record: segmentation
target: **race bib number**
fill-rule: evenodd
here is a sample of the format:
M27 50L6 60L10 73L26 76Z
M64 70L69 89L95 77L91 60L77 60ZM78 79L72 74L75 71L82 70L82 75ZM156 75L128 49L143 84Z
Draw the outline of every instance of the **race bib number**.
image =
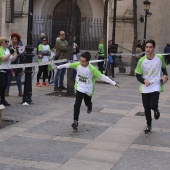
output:
M79 75L78 76L78 82L81 83L85 84L89 84L88 78L87 77L83 77Z

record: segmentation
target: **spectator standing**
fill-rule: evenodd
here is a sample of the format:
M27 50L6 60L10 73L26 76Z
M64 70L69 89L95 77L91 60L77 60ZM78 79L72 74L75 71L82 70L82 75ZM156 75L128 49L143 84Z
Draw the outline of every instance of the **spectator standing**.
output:
M137 45L141 50L142 51L146 50L142 48L144 48L142 44L141 40L139 40L137 41Z
M98 60L104 60L104 40L102 37L99 41L98 48L98 52L95 54L98 56ZM100 62L98 62L98 70L102 73L104 73L104 69L105 71L104 66L104 61Z
M111 51L112 45L112 40L109 40L108 43L108 53L112 52Z
M141 54L142 52L141 45L139 44L137 44L136 49L136 67L139 60L142 56Z
M109 52L108 57L108 62L112 75L110 78L114 78L115 77L114 72L114 65L115 63L114 58L111 54L111 52Z
M76 37L74 37L73 50L73 62L78 61L78 58L79 48L76 42ZM77 72L74 68L73 71L73 79L75 83L75 80Z
M41 63L41 62L45 62L49 61L50 55L51 55L50 51L50 47L47 43L48 40L47 37L43 37L42 39L42 43L38 46L38 62ZM49 86L49 84L45 81L46 79L47 76L48 78L48 65L41 65L43 66L39 66L39 70L37 74L37 81L36 85L39 87L40 87L43 85L44 86ZM39 80L41 76L42 72L43 74L43 81L42 85L40 83Z
M11 82L13 78L14 75L15 77L18 89L18 96L23 97L22 88L22 84L21 80L23 73L23 69L21 68L15 68L17 69L12 69L7 72L8 80L7 79L7 84L5 92L5 96L9 96L9 92L11 84ZM11 63L14 64L20 64L24 63L25 58L24 54L19 54L18 50L21 46L17 44L22 41L20 40L21 36L17 33L12 33L11 36L11 40L12 44L9 47L9 48L14 50L17 55L17 59L13 62Z
M46 33L42 33L41 32L40 37L37 44L37 56L38 54L38 47L41 43L42 45L42 38L47 36L44 34Z
M48 65L49 76L48 77L48 82L50 85L54 85L54 78L55 72L53 66L54 65ZM54 60L55 54L55 50L53 44L52 46L51 44L50 49L51 54L49 60L52 61Z
M164 49L164 53L169 53L168 55L165 55L165 63L168 65L170 61L170 43L169 45L168 43Z
M159 119L160 115L160 112L158 108L159 96L161 91L163 91L163 86L167 81L167 74L166 65L162 55L155 54L154 49L155 51L155 46L156 44L154 40L147 40L145 46L146 55L141 58L138 63L135 72L136 72L136 76L138 80L141 84L140 83L139 89L142 94L142 100L145 112L146 122L147 126L144 130L144 133L147 134L151 132L152 126L152 119L151 110L153 110L155 119ZM161 78L161 76L163 72L163 76Z
M5 37L0 37L0 65L9 66L12 61L15 61L18 55L15 53L14 49L9 50L8 48L8 44L9 42L7 38ZM0 69L0 88L1 104L3 104L5 106L10 106L10 105L5 99L5 92L7 81L7 73L8 69Z
M56 58L54 59L67 59L68 57L68 51L69 51L68 47L68 43L65 39L65 33L64 31L60 31L59 33L59 37L56 40L55 48L56 50ZM64 77L66 72L66 68L61 68L63 69L58 69L55 76L55 82L54 91L59 91L66 90L66 88L64 86ZM66 62L61 62L63 63L58 63L57 66L58 66L65 63Z

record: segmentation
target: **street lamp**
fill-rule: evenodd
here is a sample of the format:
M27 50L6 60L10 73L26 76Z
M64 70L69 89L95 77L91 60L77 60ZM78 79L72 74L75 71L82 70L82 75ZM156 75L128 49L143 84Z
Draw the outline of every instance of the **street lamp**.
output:
M145 51L145 46L146 36L146 32L147 20L147 16L149 12L151 2L150 2L147 0L146 0L142 3L144 4L145 18L144 30L144 34L143 45L143 51Z
M32 63L32 59L34 55L32 52L34 49L34 47L32 45L32 32L33 10L33 0L29 0L28 3L29 1L28 10L28 20L27 37L27 45L25 49L26 53L25 52L26 63ZM24 103L26 102L30 104L32 101L31 97L32 97L32 67L27 67L29 68L25 68L25 74L24 89L24 93L22 101Z

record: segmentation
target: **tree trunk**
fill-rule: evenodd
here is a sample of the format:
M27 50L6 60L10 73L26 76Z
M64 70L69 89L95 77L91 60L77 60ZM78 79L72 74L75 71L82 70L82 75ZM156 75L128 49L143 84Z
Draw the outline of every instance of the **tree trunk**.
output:
M75 30L76 12L77 0L72 0L71 10L71 14L70 19L71 17L69 37L68 43L69 51L68 61L73 60L73 48L74 38ZM67 69L67 95L71 96L74 95L74 86L73 73L73 69Z
M137 0L133 0L133 12L134 26L134 39L133 43L132 54L136 54L136 50L137 38ZM131 69L130 76L134 76L135 74L135 65L136 57L134 56L132 56L131 67Z
M107 38L107 24L108 20L107 22L108 14L108 6L109 0L105 0L104 11L104 17L103 32L104 46L104 48L105 60L107 64L108 51ZM107 65L107 76L111 76L111 71L108 63Z

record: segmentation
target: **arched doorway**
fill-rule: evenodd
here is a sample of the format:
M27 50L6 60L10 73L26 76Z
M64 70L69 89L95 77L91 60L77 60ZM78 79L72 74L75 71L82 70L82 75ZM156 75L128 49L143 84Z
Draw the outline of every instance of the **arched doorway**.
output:
M52 28L52 32L53 42L55 45L55 40L58 36L59 31L64 30L66 34L66 40L68 40L69 33L70 27L71 5L71 0L62 0L62 1L58 3L54 9L53 13ZM80 41L80 37L81 19L81 14L80 9L77 4L76 9L76 21L75 34L78 45Z

